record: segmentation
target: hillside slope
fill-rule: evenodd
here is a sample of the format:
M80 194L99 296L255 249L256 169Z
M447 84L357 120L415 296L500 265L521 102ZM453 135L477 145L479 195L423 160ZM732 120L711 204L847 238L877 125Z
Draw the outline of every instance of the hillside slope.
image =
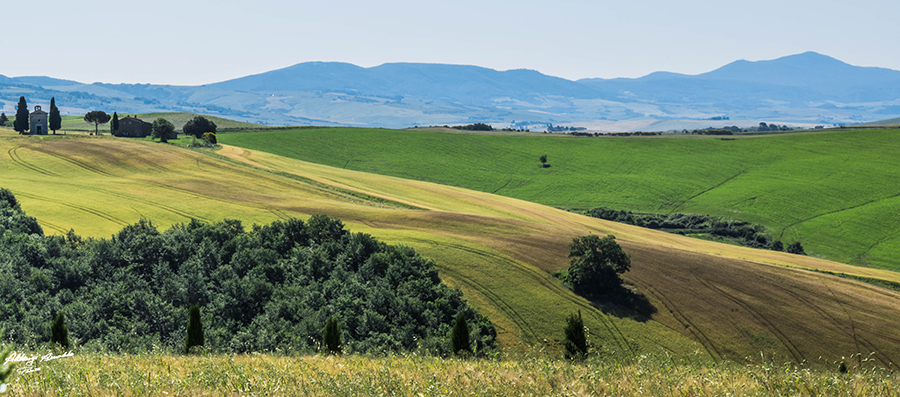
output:
M857 353L891 367L900 359L900 339L890 318L900 307L900 294L828 275L783 267L789 265L852 272L900 281L897 273L857 268L812 258L717 244L594 219L519 200L452 187L338 169L228 146L218 153L231 161L167 145L100 137L0 137L0 147L6 155L0 162L5 185L14 192L30 215L36 216L48 232L62 233L72 227L82 235L104 236L144 216L161 226L194 218L210 220L235 217L251 225L285 217L323 213L343 219L354 231L365 231L387 242L408 244L437 261L443 279L462 288L468 298L497 324L503 346L517 350L542 344L555 349L566 315L581 309L593 341L602 351L636 353L663 349L679 357L699 349L715 359L753 360L760 350L791 360L834 360ZM633 258L633 272L625 275L657 310L650 318L607 307L606 312L568 291L546 272L566 267L567 244L572 237L588 233L614 233Z
M896 167L898 130L837 130L821 133L735 139L659 137L655 138L573 138L538 136L486 136L363 129L312 129L222 135L221 142L332 166L464 187L563 208L591 208L599 206L661 213L684 212L726 216L764 225L785 244L800 240L809 253L841 262L900 270L900 183L900 168ZM538 158L546 153L552 168L541 168Z

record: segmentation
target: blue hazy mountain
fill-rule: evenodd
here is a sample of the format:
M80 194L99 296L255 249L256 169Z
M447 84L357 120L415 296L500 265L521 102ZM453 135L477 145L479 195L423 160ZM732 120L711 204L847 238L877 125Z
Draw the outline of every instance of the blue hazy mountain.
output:
M687 97L689 101L739 101L743 98L754 102L772 100L795 103L831 101L876 102L900 99L900 71L882 68L853 66L833 58L813 52L808 52L772 60L751 62L743 60L736 61L712 71L697 75L688 75L664 72L659 72L635 79L583 79L577 81L609 95L626 91L657 100L677 101L681 97Z
M308 62L277 70L209 85L209 87L230 90L256 92L283 92L294 91L317 92L335 92L370 95L385 97L414 97L432 100L441 99L480 103L487 102L496 97L514 97L548 95L557 95L578 98L592 98L598 95L590 88L569 80L545 75L533 70L521 70L499 71L482 67L461 65L406 63L390 63L370 68L365 68L345 63Z
M549 123L588 124L594 120L675 119L703 120L718 116L729 116L731 120L756 120L837 124L885 119L900 116L900 70L854 66L813 51L766 61L736 61L704 74L690 75L660 71L638 78L566 80L531 70L499 71L477 66L410 63L390 63L368 68L340 62L309 62L263 73L201 86L181 86L138 84L88 84L45 77L0 77L0 104L8 113L22 94L32 103L42 104L55 95L59 105L73 112L101 109L112 112L190 111L270 124L359 125L393 127L481 122L522 125Z

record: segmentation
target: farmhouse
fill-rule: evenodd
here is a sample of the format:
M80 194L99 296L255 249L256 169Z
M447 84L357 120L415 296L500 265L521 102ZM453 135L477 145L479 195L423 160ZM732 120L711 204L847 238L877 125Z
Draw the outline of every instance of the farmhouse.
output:
M35 135L47 135L48 127L48 113L41 110L41 106L35 106L34 111L29 114L30 127L30 132Z
M132 137L145 137L151 135L152 124L132 116L128 116L119 120L119 127L116 133L117 136Z

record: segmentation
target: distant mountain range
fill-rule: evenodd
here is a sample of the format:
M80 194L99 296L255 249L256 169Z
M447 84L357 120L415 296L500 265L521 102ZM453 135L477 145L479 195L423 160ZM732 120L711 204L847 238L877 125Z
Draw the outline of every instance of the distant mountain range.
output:
M853 66L827 56L809 52L767 61L736 61L710 72L697 75L658 72L639 78L565 80L530 70L499 71L475 66L405 63L391 63L365 69L348 63L308 62L273 71L202 86L83 83L46 77L0 77L0 107L9 114L22 94L32 104L47 104L53 96L64 113L78 114L93 110L124 113L142 113L160 111L189 111L266 124L285 125L346 125L396 127L484 122L501 126L582 125L591 127L601 121L654 120L680 120L698 125L709 119L710 126L754 123L758 121L816 124L845 124L900 117L900 70Z

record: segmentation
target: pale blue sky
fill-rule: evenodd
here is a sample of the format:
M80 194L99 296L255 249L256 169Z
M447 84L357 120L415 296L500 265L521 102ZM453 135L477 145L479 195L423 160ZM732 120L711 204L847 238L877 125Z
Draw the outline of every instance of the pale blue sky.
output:
M179 84L204 84L285 67L305 61L341 61L368 67L390 62L422 62L478 65L500 70L526 68L569 79L592 77L637 77L661 70L692 74L706 72L738 59L765 60L812 50L858 66L877 66L900 70L900 1L789 1L584 1L578 0L534 1L530 0L462 1L391 0L373 1L200 0L114 1L108 0L52 1L38 2L4 1L0 9L0 74L8 76L43 75L87 82Z

